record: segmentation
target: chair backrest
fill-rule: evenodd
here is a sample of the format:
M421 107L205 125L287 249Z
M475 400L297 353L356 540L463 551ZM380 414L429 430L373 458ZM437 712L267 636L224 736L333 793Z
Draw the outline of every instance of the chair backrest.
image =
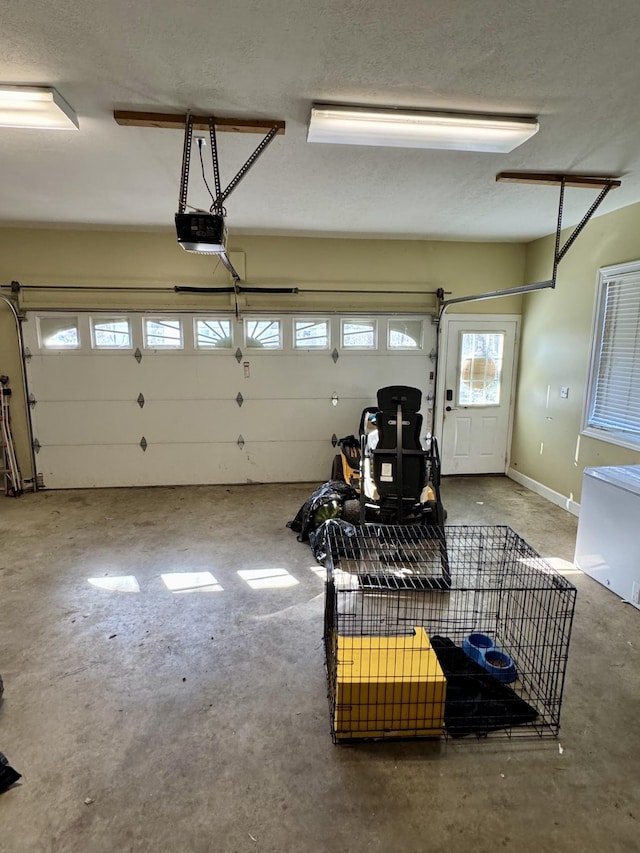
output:
M426 480L427 472L426 455L421 446L420 433L422 426L422 417L419 412L422 396L421 390L405 386L389 386L378 391L379 410L376 416L380 441L373 454L373 473L380 498L382 508L397 509L397 515L402 516L404 507L418 501ZM401 430L398 430L398 418L401 418Z
M421 390L405 386L389 386L378 391L378 411L376 418L379 435L378 449L395 449L398 444L397 415L399 402L402 410L402 425L401 448L408 450L421 450L420 435L423 419L419 411L422 398Z

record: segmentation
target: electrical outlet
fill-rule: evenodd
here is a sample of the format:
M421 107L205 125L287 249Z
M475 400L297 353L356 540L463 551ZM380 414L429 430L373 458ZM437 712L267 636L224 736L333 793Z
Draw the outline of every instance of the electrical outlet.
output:
M564 399L567 399L569 395L569 388L565 386L561 386L563 387L560 387L560 397Z
M632 592L631 599L632 603L636 604L636 605L640 606L640 583L634 582L632 586Z

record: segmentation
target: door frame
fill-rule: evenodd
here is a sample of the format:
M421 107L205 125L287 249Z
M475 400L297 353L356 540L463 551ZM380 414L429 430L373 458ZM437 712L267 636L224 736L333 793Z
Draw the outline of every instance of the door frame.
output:
M515 332L513 366L510 393L509 416L504 474L508 472L510 465L511 448L512 440L519 356L520 332L522 316L518 314L473 314L460 312L441 316L438 328L438 367L436 376L434 433L439 442L444 432L444 416L446 377L447 366L446 360L450 331L450 322L466 322L477 323L480 331L483 322L496 322L511 321L515 322Z

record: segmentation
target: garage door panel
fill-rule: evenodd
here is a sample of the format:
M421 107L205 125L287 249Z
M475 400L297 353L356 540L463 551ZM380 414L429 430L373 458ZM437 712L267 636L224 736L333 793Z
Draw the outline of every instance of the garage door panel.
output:
M118 402L88 401L43 402L39 401L36 405L33 415L34 438L38 438L41 445L81 445L138 444L143 434L139 418L140 408L135 401Z
M242 368L232 356L215 356L211 354L189 355L172 353L157 355L150 357L143 357L137 376L140 389L146 398L163 400L172 399L188 400L193 399L235 397L242 381Z
M265 442L252 443L245 448L247 456L247 482L325 482L330 478L332 461L335 455L335 451L328 442L300 440L287 443Z
M181 444L172 444L152 443L146 451L148 467L146 472L148 481L144 485L152 485L152 480L161 485L177 485L238 483L246 481L246 456L235 443L220 444L203 443Z
M199 443L236 442L247 422L247 418L234 400L181 400L153 401L146 402L142 412L141 424L147 439L150 443Z
M246 396L244 388L249 389L251 396L258 398L283 398L294 399L301 396L330 400L334 393L343 396L369 399L368 405L375 405L375 390L386 385L404 384L427 389L429 360L418 356L402 357L382 355L341 355L336 365L330 358L316 361L317 355L307 357L264 354L249 360L250 379L240 378L239 390Z
M364 403L360 401L349 401L350 406L343 403L334 408L328 400L301 399L297 400L254 400L248 399L240 408L235 400L150 401L146 402L138 420L139 428L149 442L236 442L240 434L245 441L287 441L302 438L318 441L330 441L334 432L338 438L357 431Z
M38 456L38 467L43 476L45 487L55 489L133 486L215 484L261 482L323 482L329 478L334 451L326 442L300 441L285 445L281 443L259 442L243 450L234 446L213 446L206 444L180 445L150 445L145 453L137 446L104 446L92 445L42 448Z
M176 445L150 445L144 453L139 446L93 445L43 448L38 455L38 470L42 473L46 488L84 488L130 486L212 484L246 482L246 457L238 448L222 445L215 447L206 444Z
M428 389L430 361L426 358L413 355L411 357L385 356L370 357L365 361L363 357L353 356L345 357L343 365L346 375L354 375L359 378L354 385L350 386L354 393L365 395L373 389L371 402L375 405L375 395L378 388L393 385L405 385L420 388L425 394ZM374 382L370 383L373 376Z
M300 399L296 401L286 400L248 400L243 404L242 411L246 419L242 434L246 441L291 441L300 439L329 442L334 433L339 437L357 431L362 407L357 405L357 416L353 417L356 407L333 407L329 400Z
M43 446L36 458L38 472L42 474L45 488L90 488L99 487L153 485L149 480L149 466L145 463L144 454L139 446L115 445L79 445L74 446Z
M93 355L74 354L68 354L33 357L28 367L30 386L38 401L65 400L118 400L135 399L139 392L139 375L136 370L139 366L132 356L124 356L120 353Z
M242 362L240 377L243 384L240 388L244 396L244 386L251 388L251 392L254 397L274 398L295 398L299 396L314 396L318 398L330 398L333 392L345 384L345 377L338 366L332 360L329 355L320 356L316 353L309 355L296 354L262 353L252 357L245 354ZM243 379L244 370L243 365L246 361L249 365L250 379Z

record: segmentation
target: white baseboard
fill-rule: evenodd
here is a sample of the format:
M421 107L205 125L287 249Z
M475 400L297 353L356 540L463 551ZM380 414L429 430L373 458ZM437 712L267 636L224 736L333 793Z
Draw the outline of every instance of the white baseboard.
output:
M507 475L510 478L556 505L561 507L576 516L579 516L580 504L531 478L519 472L513 468L509 468Z

